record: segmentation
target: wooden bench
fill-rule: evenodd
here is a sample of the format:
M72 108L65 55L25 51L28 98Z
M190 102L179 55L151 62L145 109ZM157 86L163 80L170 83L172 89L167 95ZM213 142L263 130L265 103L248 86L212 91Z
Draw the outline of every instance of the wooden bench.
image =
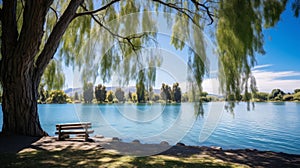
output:
M58 134L58 140L63 140L71 134L79 135L83 135L84 136L84 140L87 141L90 133L91 134L95 131L93 130L89 130L90 127L91 129L91 123L89 122L84 122L82 123L76 123L58 124L56 126L56 130L55 134Z

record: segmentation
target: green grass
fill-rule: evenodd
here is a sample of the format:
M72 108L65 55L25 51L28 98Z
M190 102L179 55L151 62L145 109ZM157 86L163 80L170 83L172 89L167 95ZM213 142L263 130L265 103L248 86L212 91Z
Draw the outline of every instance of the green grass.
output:
M225 167L246 167L248 166L239 165L223 161L208 157L198 157L195 155L188 157L183 157L160 155L141 157L126 156L120 155L113 151L109 150L76 150L69 148L58 151L49 151L40 149L28 151L21 152L16 154L9 153L3 154L5 153L0 154L0 163L1 167L39 167L43 168L48 167L144 167L154 167L152 168L161 167Z

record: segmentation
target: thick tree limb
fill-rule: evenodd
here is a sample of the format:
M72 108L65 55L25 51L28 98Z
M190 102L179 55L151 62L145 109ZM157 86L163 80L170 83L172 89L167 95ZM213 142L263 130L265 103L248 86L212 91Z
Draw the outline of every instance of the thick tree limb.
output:
M73 19L75 18L77 9L83 2L83 0L72 0L63 14L54 27L44 47L44 48L38 57L36 61L36 68L35 72L36 74L36 78L40 78L42 75L46 67L50 61L53 57L57 49L61 39L67 28Z
M44 32L44 25L46 16L50 6L52 4L53 0L46 0L42 1L36 0L32 0L30 1L26 1L23 16L23 23L19 38L18 39L18 43L16 49L17 50L19 54L16 54L15 57L22 57L22 59L18 60L23 62L25 61L32 62L32 61L37 53L38 53L41 42ZM20 54L26 48L27 52L22 54Z
M2 38L1 47L2 59L10 56L16 46L18 37L17 25L16 18L16 11L17 1L15 0L3 0L3 6L1 12L1 21L2 27L1 25L2 31L2 35L1 40Z

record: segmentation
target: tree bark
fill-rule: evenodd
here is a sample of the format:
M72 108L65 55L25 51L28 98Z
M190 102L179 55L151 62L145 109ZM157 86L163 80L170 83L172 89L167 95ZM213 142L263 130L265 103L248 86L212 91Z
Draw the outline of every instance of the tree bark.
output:
M1 48L2 58L0 61L0 79L3 90L2 110L3 112L3 122L2 133L10 135L17 134L17 135L38 136L42 136L46 134L41 127L37 110L38 88L41 78L46 67L56 52L60 40L68 26L75 17L77 9L84 0L74 0L70 1L69 5L59 20L54 27L39 56L40 47L44 31L45 18L53 0L34 0L26 1L23 16L23 24L20 33L18 35L16 17L16 0L3 0L3 6L1 12L2 34L1 40L2 38Z
M0 78L3 91L2 109L3 113L3 122L2 133L11 135L13 134L35 136L42 136L46 134L41 127L37 111L37 107L38 87L41 76L38 78L34 76L34 59L39 50L44 31L43 30L46 15L53 0L46 0L42 1L36 0L26 1L23 16L23 25L19 34L17 30L16 9L17 0L4 0L3 4L1 21L2 25L2 41L1 48L2 58L0 64L0 68L1 74Z
M11 65L7 65L11 69L10 74L5 74L12 77L7 79L7 78L2 81L4 83L3 90L3 99L2 104L3 118L3 122L2 133L4 134L11 135L15 134L19 135L38 136L42 136L46 134L41 127L37 111L37 93L38 83L32 80L32 71L28 71L25 67L19 64L15 64Z
M44 32L45 19L50 6L53 2L53 0L35 0L25 1L25 5L23 15L23 22L20 33L18 30L16 12L17 0L3 0L2 10L0 8L0 18L2 31L1 44L1 51L2 57L0 61L0 80L3 90L2 110L3 112L3 122L2 133L7 134L13 134L35 136L42 136L46 134L41 127L39 120L37 109L38 87L45 68L53 57L58 47L60 40L73 19L79 16L96 12L97 10L91 12L80 14L76 13L78 7L82 4L84 0L71 0L68 6L63 13L54 27L42 50L40 48ZM98 9L100 10L104 10L113 3L118 2L118 0L116 0Z

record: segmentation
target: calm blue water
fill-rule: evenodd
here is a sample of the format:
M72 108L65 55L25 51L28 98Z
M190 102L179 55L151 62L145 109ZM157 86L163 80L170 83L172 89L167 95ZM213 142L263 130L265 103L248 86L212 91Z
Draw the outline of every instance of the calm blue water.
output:
M122 105L92 105L70 104L57 105L51 104L39 105L39 113L42 126L50 135L54 135L55 129L55 124L84 121L92 122L92 126L96 134L100 134L108 137L118 137L125 141L130 141L137 139L144 143L158 143L163 140L167 141L171 144L182 142L188 145L193 145L220 146L225 149L234 148L255 148L261 150L269 150L289 153L300 154L300 103L294 103L288 102L284 103L255 103L255 110L247 111L245 102L236 106L234 114L226 111L222 112L222 108L215 108L219 104L213 103L204 104L205 114L201 117L195 118L194 104L186 103L179 105L132 105L128 104ZM0 112L0 129L2 126L2 112Z

